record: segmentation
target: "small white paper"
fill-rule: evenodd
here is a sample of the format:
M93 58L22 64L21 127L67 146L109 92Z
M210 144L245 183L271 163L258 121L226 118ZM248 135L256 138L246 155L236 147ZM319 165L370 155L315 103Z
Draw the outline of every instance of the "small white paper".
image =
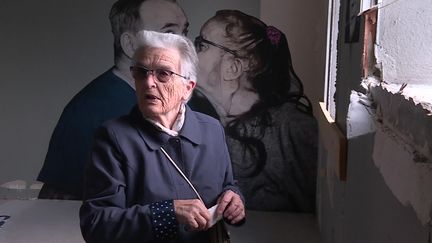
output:
M218 218L216 211L216 210L218 206L218 204L215 205L208 209L208 210L210 214L211 219L210 222L210 227L217 223L221 218L222 220L222 216L221 214Z

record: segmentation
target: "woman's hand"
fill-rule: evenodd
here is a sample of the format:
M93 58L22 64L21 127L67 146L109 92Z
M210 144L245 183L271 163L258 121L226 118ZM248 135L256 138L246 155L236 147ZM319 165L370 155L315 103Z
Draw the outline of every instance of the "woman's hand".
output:
M196 199L192 199L188 200L174 200L174 206L175 212L178 222L187 226L191 228L190 229L198 231L207 230L209 227L210 219L210 215L206 207L200 200Z
M244 205L239 195L230 190L227 190L219 197L218 202L219 206L218 204L217 212L218 216L221 215L227 219L228 219L231 224L235 224L241 221L245 216L245 212Z

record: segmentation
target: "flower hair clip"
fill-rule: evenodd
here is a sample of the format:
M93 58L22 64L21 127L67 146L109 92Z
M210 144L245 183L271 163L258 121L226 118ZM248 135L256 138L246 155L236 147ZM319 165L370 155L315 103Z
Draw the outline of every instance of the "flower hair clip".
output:
M272 45L278 45L280 43L281 37L281 32L276 27L272 26L267 26L266 33L267 37Z

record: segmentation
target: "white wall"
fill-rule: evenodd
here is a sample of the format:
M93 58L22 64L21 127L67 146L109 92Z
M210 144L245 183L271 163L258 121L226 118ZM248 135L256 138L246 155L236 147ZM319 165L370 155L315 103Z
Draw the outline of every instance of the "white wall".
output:
M376 51L378 62L382 64L382 73L383 79L387 82L402 84L402 83L419 84L430 84L432 80L432 45L430 44L432 39L432 0L415 0L405 1L383 0L379 11L377 41Z

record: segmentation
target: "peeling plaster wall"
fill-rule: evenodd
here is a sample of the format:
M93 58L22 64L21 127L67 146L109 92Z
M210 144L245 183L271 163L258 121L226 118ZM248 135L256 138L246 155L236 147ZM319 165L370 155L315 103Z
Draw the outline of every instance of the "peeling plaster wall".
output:
M377 87L371 87L373 98L377 105L377 117L381 124L376 136L373 158L387 185L398 200L404 205L412 206L422 224L432 224L432 111L432 47L430 43L432 39L432 0L395 1L383 0L380 6L378 20L376 52L377 62L381 66L382 80L386 82Z
M413 157L413 161L421 163L427 163L432 167L432 113L428 110L429 106L423 103L416 103L413 98L409 98L400 93L396 92L392 89L392 85L385 85L382 87L377 87L372 89L373 98L377 104L378 109L377 114L378 118L383 125L390 128L397 137L397 139L409 146ZM432 92L431 88L424 88L423 90ZM430 184L431 188L432 193L432 184Z
M432 225L432 118L430 111L426 109L422 103L416 103L414 99L408 98L403 94L395 92L393 85L382 85L371 89L377 108L376 118L379 125L375 137L375 141L373 155L374 163L379 169L387 185L398 200L404 205L412 207L416 213L419 220L425 225L427 224Z
M428 192L431 182L430 170L424 170L424 164L415 164L409 158L410 153L407 153L396 144L390 135L382 133L375 125L376 121L374 109L363 95L352 92L347 121L348 135L348 153L347 182L340 181L332 171L327 169L331 159L327 157L325 149L321 146L320 151L318 186L318 215L321 233L325 243L405 243L409 242L422 243L430 243L430 235L432 231L429 219L432 199Z
M432 182L432 165L427 163L422 163L416 162L411 149L406 147L407 145L400 141L392 132L383 125L376 131L373 153L373 160L382 175L384 180L395 197L405 206L412 207L416 213L417 217L423 225L432 224L432 192L431 188Z
M343 43L347 1L341 0L341 9L337 60L336 101L338 126L346 133L348 140L347 181L341 181L327 169L333 162L327 155L324 147L320 147L318 187L318 215L321 232L326 243L404 243L408 242L431 243L432 231L432 164L428 162L432 152L431 104L432 92L430 92L432 71L431 35L432 1L410 0L384 0L380 10L382 14L378 23L378 34L380 41L377 47L378 59L381 63L385 81L396 83L386 85L384 89L377 89L367 97L351 91L356 90L366 91L358 88L362 78L360 70L361 50L357 43ZM404 26L402 34L397 33L396 25ZM401 83L409 82L408 86L400 92ZM388 10L397 6L396 12L390 14ZM373 102L366 99L374 97Z
M432 45L430 44L432 40L432 0L382 0L378 14L378 27L376 51L378 62L382 64L383 81L397 83L426 84L432 82Z
M348 145L350 149L363 152L349 153L348 178L347 182L341 182L330 174L323 173L324 177L319 179L321 204L320 217L321 233L325 243L430 243L429 238L430 227L423 226L412 208L401 204L390 190L374 163L371 155L373 150L374 133L359 136L349 140ZM329 180L333 182L330 187L324 182Z

